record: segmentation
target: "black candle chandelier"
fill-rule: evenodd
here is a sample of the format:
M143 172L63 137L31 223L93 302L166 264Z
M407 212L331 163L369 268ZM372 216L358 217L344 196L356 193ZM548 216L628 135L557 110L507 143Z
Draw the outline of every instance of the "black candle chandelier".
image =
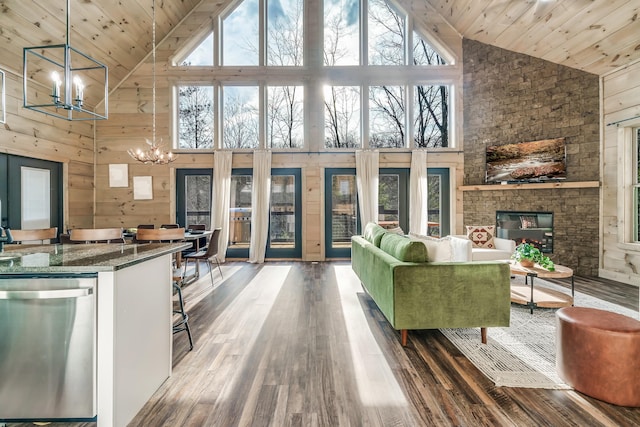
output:
M70 0L66 2L66 38L64 44L29 47L23 49L23 106L28 109L68 120L100 120L108 118L108 70L107 66L69 45L70 15Z

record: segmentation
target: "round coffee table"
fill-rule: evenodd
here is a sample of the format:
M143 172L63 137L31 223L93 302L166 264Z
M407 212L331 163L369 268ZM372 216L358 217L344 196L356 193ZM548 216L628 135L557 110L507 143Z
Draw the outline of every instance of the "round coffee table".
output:
M533 309L537 307L552 308L559 308L573 305L574 293L574 280L573 271L571 268L556 264L555 271L549 271L538 266L527 268L514 261L510 261L510 268L511 274L525 276L525 285L511 285L511 302L528 306L533 314ZM553 279L562 278L571 278L571 295L558 291L546 288L534 288L534 280L536 277Z

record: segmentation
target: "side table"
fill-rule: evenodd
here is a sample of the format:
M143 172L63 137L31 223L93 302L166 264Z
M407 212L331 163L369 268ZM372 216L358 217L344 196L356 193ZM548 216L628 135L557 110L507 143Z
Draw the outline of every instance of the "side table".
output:
M575 293L573 270L568 267L556 264L554 271L549 271L538 266L527 268L514 261L510 261L510 270L512 275L516 275L525 276L525 286L519 285L511 285L511 302L528 306L533 315L533 309L537 307L552 308L559 308L573 305L573 301ZM546 279L571 278L571 295L567 295L566 293L545 288L534 288L534 279L537 277Z

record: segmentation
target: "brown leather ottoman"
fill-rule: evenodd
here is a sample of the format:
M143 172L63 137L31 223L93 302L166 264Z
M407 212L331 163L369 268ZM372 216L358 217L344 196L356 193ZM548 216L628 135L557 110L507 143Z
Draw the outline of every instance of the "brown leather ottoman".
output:
M620 406L640 407L640 321L623 315L597 309L580 307L565 307L556 312L556 368L559 375L565 382L576 390L594 398Z

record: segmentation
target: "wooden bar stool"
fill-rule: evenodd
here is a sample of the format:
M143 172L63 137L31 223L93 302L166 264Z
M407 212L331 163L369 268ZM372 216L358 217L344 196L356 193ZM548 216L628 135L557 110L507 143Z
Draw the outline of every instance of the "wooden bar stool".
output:
M22 230L11 230L12 235L14 243L20 243L40 241L40 243L44 243L45 240L51 240L57 238L57 227L53 227L49 228L42 229Z
M71 242L98 243L125 243L122 228L102 228L98 229L72 229L70 232L69 238Z

